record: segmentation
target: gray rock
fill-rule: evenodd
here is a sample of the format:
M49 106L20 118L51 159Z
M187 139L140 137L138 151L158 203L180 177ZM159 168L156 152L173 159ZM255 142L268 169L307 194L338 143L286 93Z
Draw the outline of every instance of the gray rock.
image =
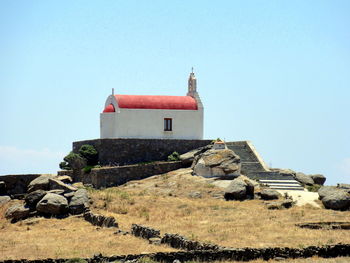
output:
M201 147L193 150L189 152L183 154L179 157L183 164L184 163L186 165L191 165L193 163L195 156L196 156L209 150L213 148L213 145L206 145L208 146Z
M270 200L279 199L280 195L281 196L276 190L265 188L267 189L263 189L260 194L261 199L266 200Z
M68 212L68 203L67 199L60 195L55 194L51 193L47 193L38 203L36 207L37 211L42 213L55 215L64 214Z
M349 193L350 193L350 184L337 184L337 188L340 189L341 189Z
M224 197L227 200L243 200L247 198L247 185L244 181L239 179L234 179L225 190Z
M305 185L313 185L314 183L313 179L309 176L304 174L305 173L296 173L295 177L295 181L296 180L302 184Z
M198 198L202 198L202 196L201 192L195 191L190 192L188 195L190 198L196 198L194 199Z
M88 209L89 205L89 199L88 192L84 189L78 189L74 194L69 204L69 212L72 214L80 214L84 212L87 207Z
M325 185L324 184L326 180L326 177L320 174L313 174L315 175L310 175L310 176L313 180L315 184L321 185Z
M27 205L31 207L35 207L37 204L47 193L45 190L39 190L41 189L37 190L27 194L25 197L25 201Z
M53 179L49 179L49 186L50 190L64 190L64 192L72 192L77 190L78 189L74 187L66 184L59 180L55 179L51 178Z
M210 178L215 177L225 179L238 177L240 174L241 165L240 161L240 157L231 150L230 149L218 150L211 149L203 153L196 156L194 160L192 165L194 174L200 176Z
M47 193L51 193L61 195L63 195L64 197L65 191L61 189L53 189L55 190L51 190L47 191Z
M158 245L162 244L161 243L161 238L155 237L153 237L149 239L149 244Z
M54 178L54 176L52 175L42 175L31 181L28 186L28 193L38 190L49 190L49 179Z
M30 211L29 208L24 206L20 204L14 204L14 205L8 208L5 214L5 216L7 219L11 219L15 221L17 221L25 218L28 217Z
M266 203L267 208L270 210L278 210L292 207L294 203L293 204L293 200L289 199L284 199L286 200L270 202Z
M67 175L61 175L63 176L58 176L56 179L64 183L65 184L71 184L73 181L71 177Z
M340 189L335 188L337 187L331 186L322 186L318 191L320 201L321 200L326 196L332 194L332 193L340 191Z
M327 208L335 210L346 210L350 208L350 194L346 193L348 192L343 191L339 190L341 191L337 191L325 196L322 200L323 205Z
M6 190L6 185L4 181L0 181L0 194L5 194Z
M8 196L0 196L0 205L7 203L12 200L11 199L9 196Z

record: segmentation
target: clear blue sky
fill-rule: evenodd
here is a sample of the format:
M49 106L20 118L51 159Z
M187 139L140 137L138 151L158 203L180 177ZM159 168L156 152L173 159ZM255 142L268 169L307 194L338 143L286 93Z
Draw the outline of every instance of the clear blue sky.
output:
M328 183L350 182L350 15L350 1L214 1L111 1L28 1L2 0L0 4L0 124L0 174L22 173L55 172L62 157L69 152L72 141L99 138L99 115L112 88L119 94L186 95L188 73L193 65L198 81L198 89L205 107L205 138L223 138L227 140L251 140L266 162L274 167L289 168L307 173L323 173L328 179Z

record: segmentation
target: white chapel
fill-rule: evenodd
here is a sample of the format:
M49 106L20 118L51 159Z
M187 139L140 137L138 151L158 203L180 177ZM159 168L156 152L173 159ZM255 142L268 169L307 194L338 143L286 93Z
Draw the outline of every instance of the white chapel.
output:
M186 96L171 96L149 95L109 95L105 103L105 107L103 111L100 115L100 136L102 139L107 138L129 138L152 139L203 139L203 117L204 109L197 90L197 84L195 74L191 71L188 81L188 92Z

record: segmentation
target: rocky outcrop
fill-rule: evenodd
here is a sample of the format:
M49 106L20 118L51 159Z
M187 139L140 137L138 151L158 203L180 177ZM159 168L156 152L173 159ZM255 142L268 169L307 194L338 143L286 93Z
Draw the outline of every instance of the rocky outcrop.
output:
M326 209L327 208L335 210L346 210L350 208L350 194L345 191L341 190L339 190L329 194L322 198L322 202Z
M267 188L263 189L259 194L260 198L264 200L271 200L280 199L278 198L282 195L280 193L275 190Z
M132 224L131 230L131 234L135 236L140 237L146 239L156 238L160 238L160 232L159 230L148 227L141 225L136 224Z
M341 189L349 193L350 193L350 184L337 184L337 188L340 189Z
M63 190L65 193L77 191L77 188L71 186L67 184L66 184L59 180L54 178L50 178L49 181L49 190Z
M221 150L217 150L212 149L200 154L195 157L192 166L194 175L211 178L211 177L224 178L234 178L240 176L240 167L241 169L240 157L231 150L227 149Z
M312 180L311 176L298 172L300 173L296 173L294 179L295 177L295 180L299 182L303 185L314 185L315 183L313 179Z
M57 176L57 177L56 179L64 183L65 184L72 184L73 181L71 177L67 175L63 175L61 176Z
M314 182L316 184L320 185L324 185L325 181L326 181L326 177L320 174L313 174L315 175L310 175L310 176Z
M39 189L39 190L34 191L26 195L25 200L26 204L30 207L36 207L37 203L47 194L47 191Z
M249 180L245 180L241 178L238 178L233 180L225 190L224 197L227 200L238 200L253 199L254 197L254 186Z
M11 199L10 197L5 195L6 196L0 196L0 205L7 203L12 200Z
M28 193L38 190L50 190L49 187L49 180L55 177L54 175L43 175L39 177L30 182L28 186Z
M50 214L55 215L66 214L68 211L68 203L67 199L60 195L51 193L47 193L38 203L36 207L36 211L46 214Z
M209 145L198 148L188 152L180 155L180 159L183 163L185 165L189 165L189 166L193 163L195 156L196 156L205 152L213 148L213 144L209 144Z
M86 189L79 189L75 192L74 192L69 203L69 210L70 214L80 214L84 212L89 206L89 198Z
M2 195L6 193L6 185L4 181L0 181L0 195Z
M118 223L116 221L114 217L112 217L96 214L90 211L86 211L84 214L84 219L89 222L93 225L101 227L108 227L106 228L113 227L118 227Z
M15 204L10 207L9 207L5 213L5 218L8 219L12 220L14 222L28 217L30 212L30 211L29 207L24 206L21 204Z
M197 241L190 240L183 236L176 234L165 233L161 240L161 244L166 244L174 248L182 249L191 251L196 250L212 250L216 251L221 249L222 248L218 246L213 244L204 243Z
M338 187L330 186L323 186L318 190L319 198L321 200L326 196L338 191L340 190L336 188Z

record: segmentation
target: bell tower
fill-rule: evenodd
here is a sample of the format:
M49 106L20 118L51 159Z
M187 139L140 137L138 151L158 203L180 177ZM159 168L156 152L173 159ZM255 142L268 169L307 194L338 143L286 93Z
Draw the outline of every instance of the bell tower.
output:
M193 71L193 66L192 68L192 72L190 74L188 81L188 91L187 96L189 96L194 97L197 93L197 83L195 75Z

